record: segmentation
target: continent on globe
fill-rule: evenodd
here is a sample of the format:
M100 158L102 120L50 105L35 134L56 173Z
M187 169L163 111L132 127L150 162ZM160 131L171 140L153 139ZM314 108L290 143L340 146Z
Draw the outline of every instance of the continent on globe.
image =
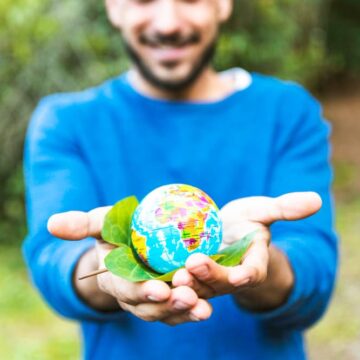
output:
M222 225L216 204L208 195L198 188L189 185L179 184L172 184L159 187L148 194L141 202L134 213L131 226L131 237L134 248L141 260L154 270L160 273L165 273L183 266L189 256L193 253L199 252L209 255L216 254L220 246L222 238Z

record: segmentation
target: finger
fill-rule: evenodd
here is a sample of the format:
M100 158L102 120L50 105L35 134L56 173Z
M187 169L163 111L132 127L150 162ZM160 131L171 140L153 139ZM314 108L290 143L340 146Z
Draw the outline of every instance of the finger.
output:
M140 283L133 283L112 274L108 272L109 273L104 273L97 276L99 289L111 295L121 302L135 306L142 303L153 302L163 302L168 300L171 295L171 289L166 283L158 280L151 280Z
M163 319L162 322L172 326L180 324L187 322L197 322L207 320L211 315L213 311L212 306L206 301L202 299L199 299L196 305L189 311L185 313L173 315Z
M317 212L322 207L322 201L319 195L314 192L296 192L292 193L289 193L276 198L266 197L250 197L236 200L229 203L222 208L220 212L220 215L224 223L224 227L229 224L243 220L259 222L265 225L269 225L276 221L283 220L296 220L305 218Z
M207 299L215 296L216 294L214 289L199 281L186 269L183 268L177 271L174 275L172 281L172 285L175 287L183 286L187 286L193 289L196 293L199 298Z
M141 303L135 306L126 306L126 309L131 312L136 316L146 321L154 321L161 320L170 316L183 313L188 311L196 305L198 298L194 291L188 287L183 286L173 289L170 298L166 302L160 303Z
M243 264L230 268L229 267L228 281L235 287L244 286L242 285L251 286L255 286L261 283L266 280L269 260L269 255L268 244L265 238L261 237L255 238L242 263Z
M213 260L209 257L201 253L197 253L190 256L187 260L185 266L188 271L199 281L214 289L215 293L219 294L231 291L230 287L231 287L228 281L228 276L229 268L218 264Z
M108 206L106 207L99 207L88 212L76 211L71 211L52 215L49 219L47 226L50 233L57 237L68 240L80 240L89 237L101 238L101 230L103 226L104 217L110 209L112 207Z

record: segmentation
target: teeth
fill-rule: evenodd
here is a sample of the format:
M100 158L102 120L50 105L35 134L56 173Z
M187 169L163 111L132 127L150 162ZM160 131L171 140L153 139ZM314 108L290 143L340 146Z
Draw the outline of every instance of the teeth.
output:
M160 45L159 47L163 49L174 49L179 47L177 47L166 45Z
M183 47L180 45L166 45L161 44L157 45L158 48L165 49L177 49Z

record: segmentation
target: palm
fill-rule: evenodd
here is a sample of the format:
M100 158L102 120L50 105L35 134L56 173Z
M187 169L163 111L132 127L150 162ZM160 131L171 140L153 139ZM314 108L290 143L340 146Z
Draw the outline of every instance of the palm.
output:
M256 286L264 282L267 277L269 261L269 246L271 237L269 227L273 222L281 220L297 220L310 216L319 210L322 202L319 196L312 192L286 194L277 198L263 197L251 197L235 200L225 205L220 212L223 223L223 246L230 244L252 231L257 230L254 240L241 265L229 268L219 265L208 257L202 254L194 254L188 258L185 270L180 270L174 277L173 282L175 286L191 284L200 296L206 298L227 293L233 293L245 286Z

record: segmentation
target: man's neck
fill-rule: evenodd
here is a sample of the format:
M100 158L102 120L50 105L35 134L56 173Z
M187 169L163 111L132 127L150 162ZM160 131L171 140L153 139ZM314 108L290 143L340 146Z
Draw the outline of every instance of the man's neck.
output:
M171 100L194 101L209 102L221 100L233 92L235 88L234 84L228 79L223 78L210 67L205 69L195 81L188 87L180 91L170 91L158 88L150 83L134 68L130 71L130 81L136 90L145 95L154 98Z

